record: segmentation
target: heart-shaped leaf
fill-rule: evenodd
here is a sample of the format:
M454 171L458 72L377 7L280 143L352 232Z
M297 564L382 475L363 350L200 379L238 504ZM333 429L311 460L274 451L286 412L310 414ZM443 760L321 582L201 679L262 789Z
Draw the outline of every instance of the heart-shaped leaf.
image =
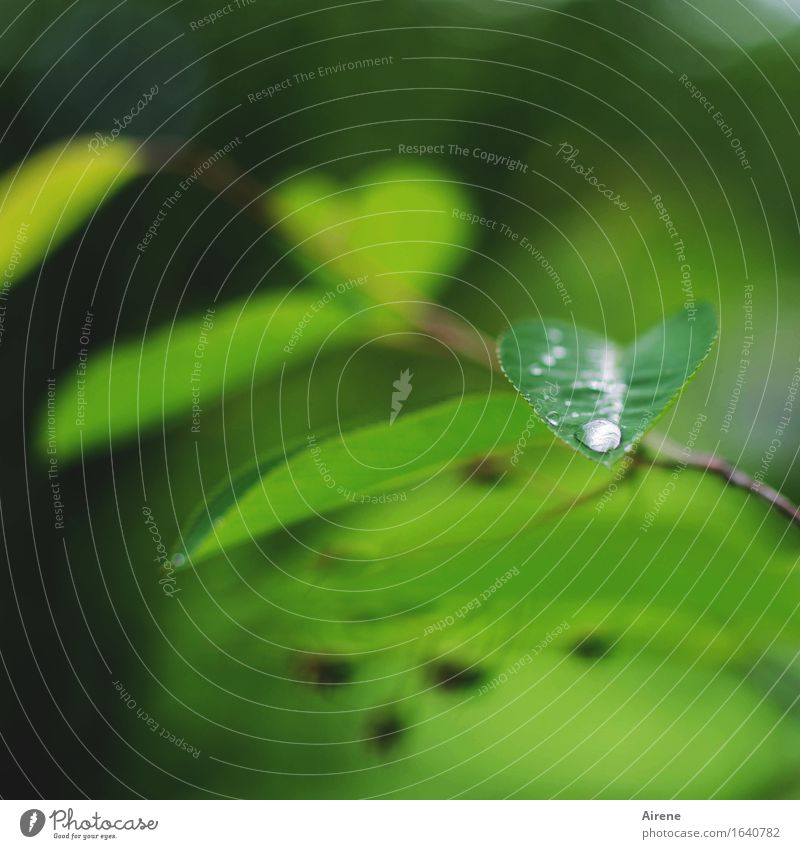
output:
M278 220L280 229L297 248L301 259L315 268L320 264L345 277L368 278L363 290L374 300L385 301L431 295L440 290L460 260L463 246L470 243L471 227L457 215L467 204L467 198L459 185L434 169L413 164L380 165L361 173L352 186L342 185L320 175L300 177L285 184L268 200L268 215Z
M713 306L699 303L693 310L675 315L624 346L592 332L564 322L531 320L512 326L499 340L498 353L503 370L516 389L525 397L552 432L577 451L609 467L631 449L677 396L706 357L716 337L717 329Z

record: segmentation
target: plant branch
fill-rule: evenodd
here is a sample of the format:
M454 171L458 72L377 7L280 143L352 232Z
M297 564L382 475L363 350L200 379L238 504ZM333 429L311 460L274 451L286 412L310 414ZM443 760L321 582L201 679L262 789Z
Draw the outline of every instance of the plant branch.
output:
M176 140L158 139L149 141L143 146L144 154L154 173L168 173L188 178L199 183L263 226L268 224L262 200L265 191L259 183L240 170L236 164L207 149L195 144L188 146Z
M483 366L499 372L500 367L496 357L494 341L469 323L455 316L444 307L431 303L420 312L412 315L412 321L422 330L456 351Z
M652 439L646 442L651 451L655 451L657 456L643 460L650 465L664 468L687 467L709 472L721 477L732 485L756 495L787 517L795 524L800 525L800 508L794 504L777 490L737 468L730 462L716 455L690 452L670 441L659 437L658 444ZM663 455L663 460L658 455Z
M158 139L145 144L145 155L154 171L178 174L195 179L262 225L268 224L263 201L264 189L258 182L242 172L234 163L222 160L197 145L186 146L171 140ZM495 371L501 371L496 355L494 340L488 337L475 327L438 304L429 303L421 310L403 311L416 327L468 358Z

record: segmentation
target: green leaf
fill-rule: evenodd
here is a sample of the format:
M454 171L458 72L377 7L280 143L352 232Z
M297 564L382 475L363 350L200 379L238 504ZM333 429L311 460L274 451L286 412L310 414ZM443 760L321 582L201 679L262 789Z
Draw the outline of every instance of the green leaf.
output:
M412 502L349 509L333 523L314 522L270 538L268 554L279 568L265 568L265 559L253 549L203 572L178 574L181 604L189 617L165 617L173 652L153 652L159 680L172 680L180 696L153 685L159 718L210 749L226 748L229 762L245 766L206 775L210 787L231 794L338 795L588 797L759 797L794 773L800 726L784 713L794 698L790 665L800 631L795 602L800 584L797 547L779 516L749 495L695 470L650 469L589 499L500 543L485 537L473 511L484 511L487 486L461 486L452 505L441 492L427 492L415 512L436 512L444 529L461 513L476 533L441 550L431 531L397 514ZM613 480L613 474L566 451L552 461L584 472L595 483ZM538 470L532 482L517 480L524 498L535 506L551 488L549 472L537 499ZM668 486L676 486L649 531L638 527ZM364 536L376 536L375 557L359 560L362 554ZM499 516L516 500L508 490L494 506ZM394 738L376 742L376 728L397 727ZM181 707L181 702L206 708L200 717ZM323 746L330 752L322 770L318 754ZM372 530L354 527L365 513ZM467 673L447 682L453 670Z
M300 257L314 268L321 263L339 276L369 279L363 291L375 300L384 301L433 295L440 291L463 257L463 247L471 242L472 228L455 214L467 207L467 197L459 185L436 170L415 164L399 163L375 167L362 173L352 186L341 185L321 175L299 177L283 185L268 199L268 215L278 220L280 230L297 247Z
M87 138L79 138L65 144L61 142L40 150L0 177L0 266L7 269L5 280L14 283L42 263L46 257L89 218L102 202L145 171L142 158L136 151L138 145L120 138L98 155L92 152Z
M525 321L511 327L499 340L498 353L505 374L551 431L571 447L592 459L609 467L631 449L678 395L708 354L717 334L713 306L700 303L693 313L683 312L650 329L627 346L621 345L595 333L561 321ZM607 450L595 450L585 443L594 441L587 435L587 425L604 421L619 429L620 444Z
M518 444L523 450L533 444L549 444L552 440L543 428L531 428L528 409L513 395L493 397L479 396L455 399L400 418L392 425L386 423L364 427L336 437L318 440L312 433L305 444L286 457L277 456L255 464L227 483L201 507L184 533L184 553L196 564L219 551L297 522L366 500L371 503L399 501L409 497L407 487L467 460L499 452L512 452Z
M89 351L84 365L80 363L58 382L55 397L55 441L60 458L67 462L84 452L123 441L158 425L183 418L190 437L202 410L216 404L222 395L246 388L256 379L264 379L323 350L332 350L398 327L398 319L377 307L357 313L347 307L348 293L334 294L329 298L297 294L272 293L207 311L98 352ZM54 437L52 428L48 429L48 410L42 412L39 432L42 451Z

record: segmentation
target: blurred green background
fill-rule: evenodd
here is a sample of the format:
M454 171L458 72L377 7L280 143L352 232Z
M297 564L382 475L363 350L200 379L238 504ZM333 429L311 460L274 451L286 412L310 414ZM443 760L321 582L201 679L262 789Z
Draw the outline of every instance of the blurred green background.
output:
M447 468L398 503L349 506L176 573L178 595L166 596L142 506L149 508L170 554L199 502L231 473L264 455L388 416L393 380L410 368L415 386L402 415L466 392L508 393L503 378L425 338L384 301L434 299L493 338L518 317L553 316L625 341L696 300L716 305L721 337L702 371L657 429L682 445L701 412L708 417L695 442L799 500L798 416L780 424L798 365L798 102L800 10L792 0L523 3L506 0L368 0L340 6L260 0L223 10L201 3L6 1L0 53L1 167L8 172L46 146L107 134L149 89L159 92L109 148L135 157L133 173L10 291L0 349L4 362L2 518L6 575L4 738L9 751L6 796L483 797L797 797L800 780L796 529L782 517L719 481L687 470L646 535L638 527L669 480L669 471L638 470L601 510L595 508L614 476L561 449L530 449L518 468ZM212 305L219 381L201 384L202 427L193 433L187 368L165 351L184 339L190 352ZM303 312L342 282L363 275L370 280L335 297L305 340L309 349L258 368L259 344L283 349ZM66 527L54 528L45 428L47 378L58 380L57 438ZM92 311L86 429L74 428L75 372L87 310ZM137 246L188 173L235 141L169 208L144 251ZM519 572L469 615L427 634L514 567ZM131 353L108 402L107 354L112 346ZM372 309L377 328L343 335L349 316ZM507 672L565 622L569 627L517 672ZM613 204L575 168L587 168L626 205ZM470 224L453 210L495 222ZM780 446L764 462L780 426Z

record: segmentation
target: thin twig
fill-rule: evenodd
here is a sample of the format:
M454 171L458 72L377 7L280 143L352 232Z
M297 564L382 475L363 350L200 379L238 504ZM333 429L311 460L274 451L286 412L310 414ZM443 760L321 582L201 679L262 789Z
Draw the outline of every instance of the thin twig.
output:
M432 303L419 313L412 313L408 316L419 328L470 359L485 367L500 371L495 352L495 342L472 325L457 317L444 307Z
M192 177L239 210L262 225L268 224L263 201L265 190L257 181L251 178L230 161L223 160L215 153L197 145L186 146L176 140L159 139L148 141L144 146L144 155L155 173L168 173L186 177Z
M658 443L651 439L649 443L649 448L666 457L662 460L658 456L642 458L644 462L652 466L673 469L677 466L683 466L709 472L721 477L734 486L754 494L788 517L795 524L800 525L800 508L794 504L777 490L735 467L732 463L716 455L689 452L660 437Z

